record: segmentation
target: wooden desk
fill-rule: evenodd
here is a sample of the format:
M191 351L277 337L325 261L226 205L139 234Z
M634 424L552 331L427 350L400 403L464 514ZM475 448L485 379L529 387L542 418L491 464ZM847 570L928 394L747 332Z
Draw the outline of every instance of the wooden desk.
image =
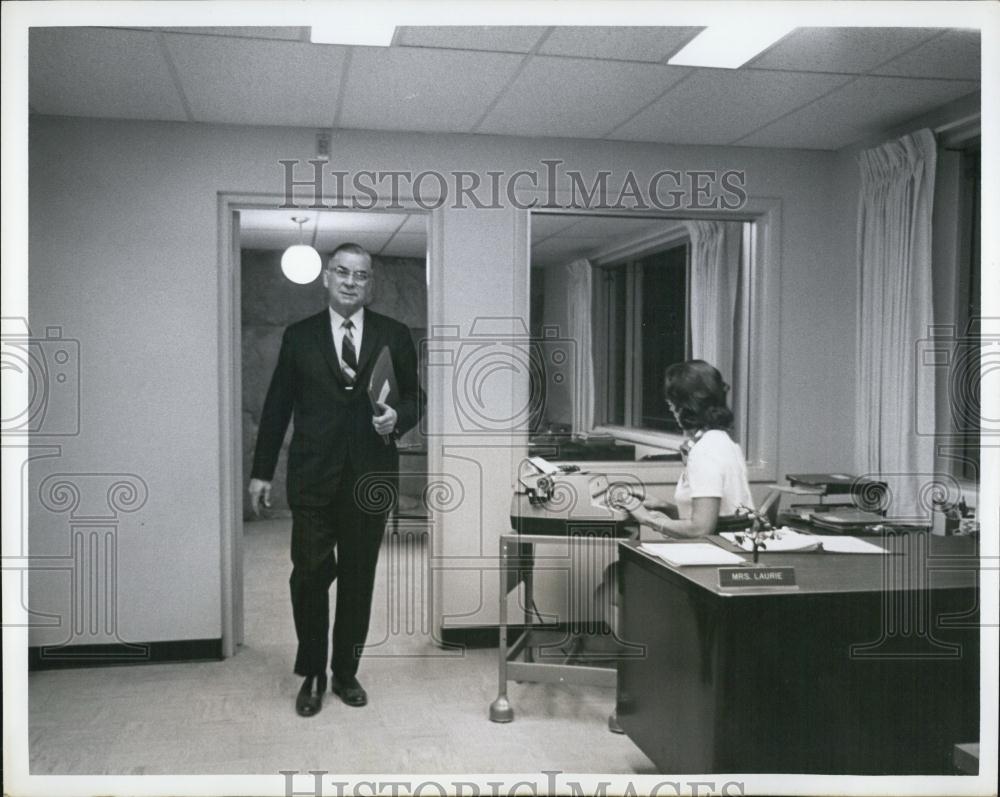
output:
M978 584L975 539L920 534L883 539L893 556L840 555L826 553L762 554L762 563L796 567L798 590L719 590L716 567L673 567L639 550L636 542L621 543L623 639L646 645L646 655L619 662L617 715L622 728L664 773L724 772L864 774L953 774L952 751L955 743L979 739L979 685Z

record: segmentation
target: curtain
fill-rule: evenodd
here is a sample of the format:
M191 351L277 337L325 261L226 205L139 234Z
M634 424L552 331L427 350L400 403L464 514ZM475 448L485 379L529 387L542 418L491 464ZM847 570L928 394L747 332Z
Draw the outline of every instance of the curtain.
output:
M589 260L580 259L564 266L568 284L567 330L569 339L575 342L575 376L572 395L572 429L575 434L588 433L594 428L594 405L595 389L592 332L592 285L593 267Z
M929 515L929 507L921 507L921 485L932 477L934 462L933 437L917 431L934 429L934 369L918 361L918 342L928 336L932 322L931 228L937 144L930 130L923 130L859 154L861 185L857 225L857 258L860 280L859 375L857 385L857 441L858 463L861 474L880 474L894 486L889 513L920 518Z
M746 348L746 334L747 314L738 301L745 288L748 262L742 245L745 226L743 222L699 221L684 221L691 240L690 298L691 357L701 359L715 366L731 388L730 401L737 422L733 432L736 438L746 444L742 420L746 410L746 364L737 365L737 354Z

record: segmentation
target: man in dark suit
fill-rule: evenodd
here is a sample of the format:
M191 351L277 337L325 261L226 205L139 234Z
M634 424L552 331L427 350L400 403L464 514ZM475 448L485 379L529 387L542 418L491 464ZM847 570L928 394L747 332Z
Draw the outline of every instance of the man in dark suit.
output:
M415 348L406 325L365 308L372 295L373 269L371 256L357 244L343 244L332 254L322 275L330 307L287 328L262 412L249 489L253 510L270 505L270 484L288 423L294 415L294 429L288 457L287 494L293 517L290 589L298 646L294 671L305 679L295 701L300 716L312 716L320 710L327 682L326 672L329 650L329 586L337 578L331 666L333 691L349 706L364 706L368 697L356 677L361 651L367 636L376 566L388 508L385 496L396 489L399 462L394 438L416 425L421 397ZM400 394L393 407L380 402L374 412L367 391L373 365L383 347L389 347Z

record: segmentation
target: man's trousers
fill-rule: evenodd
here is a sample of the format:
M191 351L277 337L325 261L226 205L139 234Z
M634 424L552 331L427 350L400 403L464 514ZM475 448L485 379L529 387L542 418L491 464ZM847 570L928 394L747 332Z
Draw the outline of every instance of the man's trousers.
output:
M342 681L355 676L368 631L376 567L385 528L386 513L373 511L375 507L362 508L355 497L355 476L345 472L332 502L324 506L294 506L291 551L293 567L290 582L293 615L298 641L294 672L301 676L325 674L328 660L334 676ZM329 588L335 579L337 583L331 659L329 625Z

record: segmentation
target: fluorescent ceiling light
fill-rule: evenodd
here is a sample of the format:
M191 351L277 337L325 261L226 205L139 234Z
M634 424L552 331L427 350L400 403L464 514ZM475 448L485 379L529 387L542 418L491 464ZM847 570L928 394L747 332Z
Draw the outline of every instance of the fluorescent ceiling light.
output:
M352 20L345 20L340 22L321 23L312 26L310 30L310 39L312 43L372 46L389 46L395 33L395 25L382 22L359 22Z
M780 26L750 23L741 25L710 26L699 34L669 60L667 64L676 65L710 67L735 69L741 66L794 29L794 26Z

